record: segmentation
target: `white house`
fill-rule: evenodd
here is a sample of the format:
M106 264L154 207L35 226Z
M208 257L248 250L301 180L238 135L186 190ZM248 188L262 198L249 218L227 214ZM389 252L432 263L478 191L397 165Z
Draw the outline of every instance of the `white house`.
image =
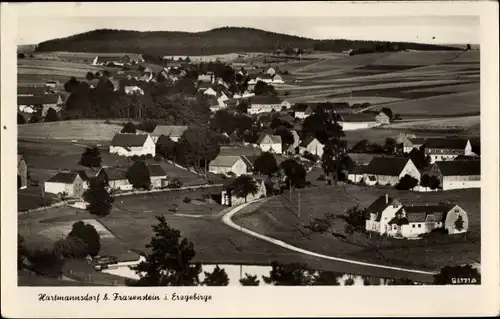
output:
M439 161L434 163L429 172L429 176L436 176L441 182L441 187L443 191L455 189L474 188L481 188L481 165L480 160L455 160L453 161Z
M155 143L150 135L146 134L127 134L117 133L111 142L109 152L113 154L117 154L121 156L145 155L150 154L154 157L156 153L155 150Z
M211 88L206 89L203 93L204 95L217 96L217 93L214 89L210 87Z
M149 171L151 184L153 188L162 188L167 186L168 184L167 174L163 168L160 164L151 164L147 166L147 167Z
M274 68L270 67L264 72L269 75L273 75L277 72L276 71Z
M209 172L216 174L223 174L227 175L232 173L236 176L247 174L248 170L248 165L245 161L241 156L233 156L219 155L209 163Z
M144 95L144 91L139 87L135 85L131 86L125 86L124 88L125 94L130 95L136 94L140 95Z
M256 182L257 186L257 192L254 194L250 194L245 198L235 196L232 192L232 183L235 179L230 180L225 183L224 188L221 193L221 205L232 206L239 205L244 203L250 201L263 197L267 197L267 193L264 180L260 179L252 179Z
M310 105L306 104L299 104L294 106L294 116L295 118L304 119L313 114L314 110Z
M411 159L403 157L374 157L366 167L363 179L367 185L388 185L395 186L403 176L408 175L420 181L421 176L420 172L413 163Z
M426 140L427 139L421 138L406 138L402 144L404 154L405 153L409 153L414 149L420 149L421 146L425 144Z
M65 194L68 197L72 197L74 198L82 196L86 188L84 182L82 178L78 172L64 172L60 172L54 176L48 179L44 184L44 192L59 195Z
M430 157L432 163L439 161L447 161L454 160L457 156L462 155L470 156L475 154L472 151L472 147L469 139L455 138L428 138L424 144L425 150L425 154Z
M263 152L270 152L278 154L282 154L282 141L281 136L264 133L261 133L256 143Z
M314 137L309 136L302 141L299 146L299 153L302 155L306 153L304 152L308 152L314 155L321 157L323 154L324 145L321 143Z
M365 129L375 127L381 125L375 119L372 114L362 113L357 113L355 114L338 114L339 119L338 123L344 131L350 131L354 130Z
M251 97L249 109L247 110L248 114L254 114L265 113L273 111L278 112L283 109L290 109L291 105L288 101L281 101L280 97L269 95L261 96L259 95Z
M356 165L358 166L354 166L348 173L348 181L352 182L353 183L359 183L363 182L363 180L366 168L366 165Z
M154 141L156 142L161 135L169 136L174 142L176 142L180 139L182 135L188 128L188 126L170 125L157 125L154 130L151 134Z
M108 189L112 191L129 191L133 189L133 185L129 182L127 176L126 178L127 169L122 167L110 167L108 168L104 168L104 170L108 180Z
M402 238L414 238L424 234L429 233L436 229L442 229L446 230L448 234L456 234L466 232L468 228L468 219L467 214L462 208L455 204L448 203L417 205L404 205L399 201L386 195L381 196L370 205L367 210L366 230L379 233L379 234Z

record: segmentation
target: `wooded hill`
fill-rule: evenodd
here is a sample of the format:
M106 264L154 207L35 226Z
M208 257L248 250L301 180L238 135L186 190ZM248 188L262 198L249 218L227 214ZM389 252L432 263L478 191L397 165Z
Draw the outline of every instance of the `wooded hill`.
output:
M251 28L229 27L225 27L197 33L169 31L153 31L147 32L101 29L79 34L64 38L50 40L40 43L37 47L36 52L64 51L75 52L88 52L115 53L132 52L158 56L169 55L205 55L241 52L267 52L279 49L293 48L312 49L326 51L339 52L351 49L362 49L375 50L376 45L381 51L388 47L388 42L348 40L317 40L265 31ZM454 50L458 49L447 46L398 42L392 43L398 49L429 50Z

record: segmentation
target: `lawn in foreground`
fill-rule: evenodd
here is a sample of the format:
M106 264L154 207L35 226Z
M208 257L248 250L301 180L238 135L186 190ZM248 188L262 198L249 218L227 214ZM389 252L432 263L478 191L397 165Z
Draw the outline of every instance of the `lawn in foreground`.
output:
M308 189L300 190L301 198L301 212L298 218L298 198L296 193L292 195L292 201L288 199L288 194L271 199L256 210L237 214L234 219L236 223L242 226L301 248L328 255L358 260L426 270L435 270L448 264L464 264L480 259L480 189L471 189L431 193L417 193L386 188L372 188L350 185L337 187L322 185ZM404 203L435 203L447 201L456 203L468 212L470 234L467 241L449 238L433 245L427 244L422 240L399 240L366 235L358 233L354 236L345 234L344 229L345 224L342 220L338 220L335 226L336 231L348 237L344 240L329 234L312 234L302 226L308 224L309 218L321 218L327 212L343 215L351 207L357 205L368 207L377 197L386 193L399 199Z

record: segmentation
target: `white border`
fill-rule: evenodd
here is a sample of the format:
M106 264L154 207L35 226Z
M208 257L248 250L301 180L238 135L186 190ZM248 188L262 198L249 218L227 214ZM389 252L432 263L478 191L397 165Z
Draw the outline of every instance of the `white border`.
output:
M1 87L2 107L1 140L2 154L1 187L2 191L1 210L2 214L1 251L2 315L6 317L38 317L42 318L77 317L158 317L317 316L452 316L499 315L499 217L498 194L499 158L498 119L499 110L498 89L498 2L460 2L363 3L295 2L287 4L285 13L282 3L141 3L138 11L136 3L56 3L23 3L16 6L5 3L1 5ZM17 129L15 113L16 57L15 43L18 14L44 16L160 16L180 16L179 11L185 16L331 16L348 15L352 16L423 15L479 15L481 23L481 99L482 179L483 186L481 195L482 219L482 286L412 287L312 287L206 288L135 288L121 287L109 289L103 288L65 288L17 287L15 242L17 234L16 189L9 185L15 185L15 160ZM38 292L75 294L106 292L142 293L146 292L160 294L175 292L180 293L194 292L212 295L212 301L206 303L194 302L145 302L86 303L38 302L36 297Z

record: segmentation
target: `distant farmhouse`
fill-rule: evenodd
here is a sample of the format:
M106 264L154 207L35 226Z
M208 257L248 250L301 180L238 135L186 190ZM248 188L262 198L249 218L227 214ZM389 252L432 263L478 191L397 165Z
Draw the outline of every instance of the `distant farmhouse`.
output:
M113 138L111 142L109 152L113 154L117 154L121 156L125 156L144 155L151 154L151 156L155 156L155 143L150 135L144 134L125 134L117 133Z
M404 205L398 200L390 197L387 195L381 196L370 205L367 210L366 230L389 236L403 238L414 238L424 234L429 233L436 229L444 229L449 234L459 234L467 231L468 227L468 220L467 213L459 206L455 204L443 203L432 205Z
M188 126L172 125L157 125L151 134L154 142L156 143L161 135L169 136L171 140L175 142L179 141L179 140L184 132L188 129Z
M110 55L104 54L106 55L100 55L96 56L92 62L92 65L97 66L104 66L113 64L119 66L129 65L144 62L144 59L141 54L136 54L114 55Z
M78 172L71 172L63 171L65 172L60 172L54 176L48 179L44 184L44 188L45 192L61 196L64 195L71 198L77 198L82 196L86 188L85 182L81 176Z
M245 160L243 156L233 156L219 155L209 163L209 172L216 174L222 174L226 175L233 174L236 176L247 174L250 170L248 161Z
M257 95L250 98L250 105L247 111L248 114L252 114L267 113L273 111L278 112L283 109L290 109L291 106L289 102L285 100L283 102L279 97L270 95L268 96L261 96Z
M439 161L446 161L455 159L458 155L475 155L472 151L472 147L469 139L459 138L428 138L424 145L425 145L425 154L430 157L432 163Z
M433 164L429 172L429 176L436 176L440 181L440 185L443 191L455 189L472 188L481 188L481 165L480 160L455 160L453 161L438 161Z
M408 175L420 181L421 174L410 158L401 157L374 157L366 167L364 171L364 182L368 185L389 185L394 186L398 184L400 179L406 175Z

